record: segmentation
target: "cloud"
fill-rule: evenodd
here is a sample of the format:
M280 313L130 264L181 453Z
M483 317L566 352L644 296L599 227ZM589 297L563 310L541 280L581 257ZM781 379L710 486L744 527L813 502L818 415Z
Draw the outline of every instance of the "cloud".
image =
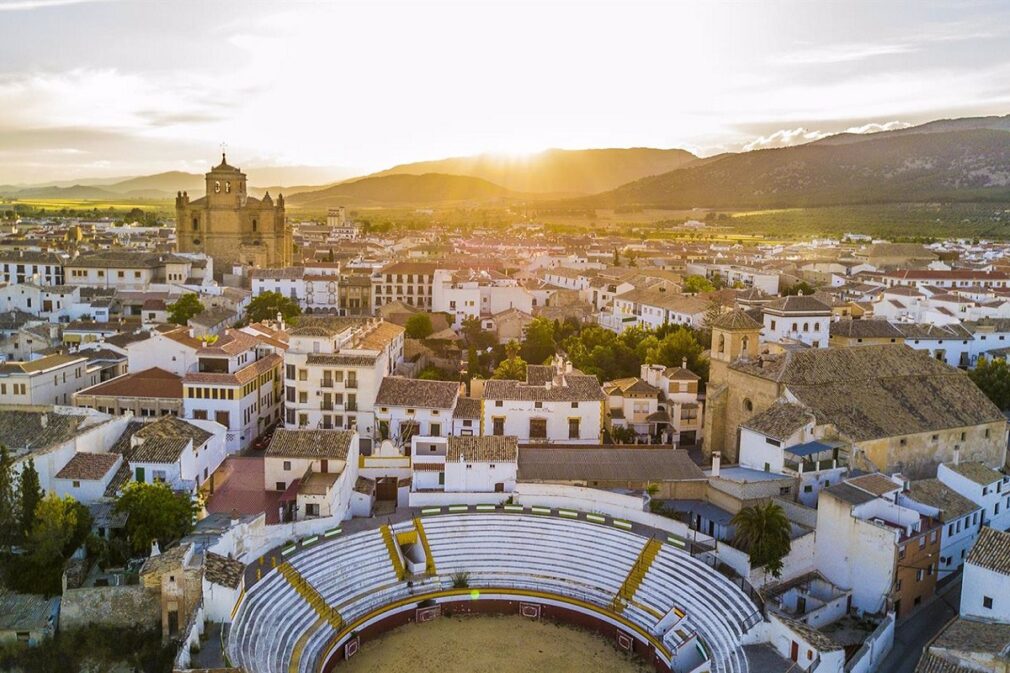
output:
M862 43L828 45L789 52L776 56L771 59L773 63L785 65L820 65L855 62L877 57L910 53L919 50L916 46L906 43L880 44Z
M0 12L5 11L28 11L32 10L73 5L115 1L116 0L0 0Z
M747 151L784 147L808 143L833 135L838 132L832 132L808 129L803 127L788 129L781 129L759 137L743 145L742 150ZM865 134L909 128L912 124L896 120L882 123L873 122L844 129L841 133Z

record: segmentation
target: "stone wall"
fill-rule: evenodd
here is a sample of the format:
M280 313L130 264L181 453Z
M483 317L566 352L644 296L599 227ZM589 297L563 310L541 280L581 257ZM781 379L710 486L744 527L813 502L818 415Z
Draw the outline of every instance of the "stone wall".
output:
M161 624L161 610L159 593L138 585L132 586L99 587L68 589L63 596L59 621L60 629L71 629L85 626L90 623L109 626L158 628Z

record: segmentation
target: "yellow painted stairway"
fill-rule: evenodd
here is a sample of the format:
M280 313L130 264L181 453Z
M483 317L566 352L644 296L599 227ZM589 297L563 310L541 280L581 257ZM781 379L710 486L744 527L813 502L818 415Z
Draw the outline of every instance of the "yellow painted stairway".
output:
M416 530L426 558L426 573L430 576L435 576L437 571L432 552L420 518L416 516L413 521Z
M404 580L406 576L406 572L397 543L388 524L381 526L381 533L396 574L398 580Z
M334 608L328 605L324 597L302 576L286 561L277 567L278 572L286 579L299 594L314 610L321 619L326 620L338 632L343 625L343 620L338 611Z
M613 600L611 606L614 611L620 613L628 603L632 601L645 576L662 547L662 542L652 537L643 547L637 559Z

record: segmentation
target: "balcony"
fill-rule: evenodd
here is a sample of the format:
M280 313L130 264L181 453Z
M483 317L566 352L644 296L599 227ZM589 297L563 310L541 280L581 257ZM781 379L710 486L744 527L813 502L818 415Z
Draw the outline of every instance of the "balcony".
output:
M323 379L320 383L320 387L323 388L332 388L334 387L334 383L332 379Z
M358 388L358 382L354 379L347 379L344 384L346 388L351 388L355 389Z

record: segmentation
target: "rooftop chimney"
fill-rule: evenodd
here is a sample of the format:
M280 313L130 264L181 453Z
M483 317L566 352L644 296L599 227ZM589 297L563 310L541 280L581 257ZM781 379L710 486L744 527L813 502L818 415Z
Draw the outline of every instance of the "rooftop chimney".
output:
M712 460L711 477L720 477L721 456L721 452L716 451L712 455Z
M687 369L687 359L688 358L684 357L682 359L682 367L683 369Z
M955 445L953 452L953 462L954 466L958 466L960 459L960 447Z

